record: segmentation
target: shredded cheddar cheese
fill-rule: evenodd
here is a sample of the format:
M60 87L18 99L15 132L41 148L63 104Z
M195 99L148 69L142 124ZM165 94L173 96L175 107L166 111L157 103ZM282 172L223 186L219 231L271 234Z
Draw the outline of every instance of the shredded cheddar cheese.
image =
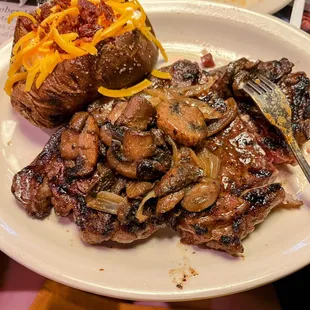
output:
M38 22L31 14L23 12L15 12L11 14L10 14L7 21L8 21L8 24L10 24L14 18L19 17L26 17L30 19L34 24L37 24Z
M29 91L34 87L39 88L44 82L48 75L52 73L56 66L63 61L72 59L86 55L97 55L98 51L96 45L105 39L121 35L128 32L138 29L147 39L155 44L161 52L164 59L167 60L167 56L161 44L152 33L150 28L146 23L148 18L138 0L87 0L97 7L103 2L113 10L113 17L114 21L107 20L104 14L98 17L97 23L100 29L96 31L91 40L91 41L80 38L78 33L74 32L68 33L62 33L61 27L66 18L78 19L81 7L78 0L71 0L70 4L66 7L62 8L57 4L51 8L51 14L44 19L40 21L41 9L37 8L35 12L38 20L32 15L24 12L14 12L8 18L8 24L16 17L25 17L31 20L33 24L32 30L16 42L13 48L10 66L8 72L8 78L5 85L5 91L10 96L14 85L17 81L25 81L25 91ZM98 91L107 96L117 97L128 96L140 91L149 86L150 81L144 80L143 82L125 90L108 90L102 87ZM165 74L155 70L152 75L166 79L172 78Z
M142 91L151 85L152 85L152 82L146 79L145 80L134 86L126 89L117 90L113 90L102 87L101 86L98 90L98 92L105 96L110 97L117 98L130 97Z
M101 41L109 37L111 37L115 35L119 30L120 28L130 21L131 18L133 14L133 11L126 13L125 15L105 30L103 29L98 30L95 34L93 39L92 44L95 45L97 44Z
M171 73L165 72L164 72L157 70L154 69L151 73L151 75L160 79L167 79L171 80L172 78L173 77L169 74Z
M10 95L11 91L11 90L14 84L15 83L22 80L25 80L27 76L27 74L26 72L22 72L20 73L15 74L12 78L8 80L5 86L4 91L5 89L6 93L9 93Z
M83 42L80 44L80 48L85 51L91 55L96 55L98 51L97 52L96 46L95 48L92 44L84 42Z

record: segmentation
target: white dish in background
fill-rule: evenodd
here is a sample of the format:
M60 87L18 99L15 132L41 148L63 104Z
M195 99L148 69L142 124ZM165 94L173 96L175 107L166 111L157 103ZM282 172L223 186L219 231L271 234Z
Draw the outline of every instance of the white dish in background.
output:
M277 12L283 8L291 2L291 0L206 0L208 1L233 5L255 11L260 13L264 13L273 14Z
M293 0L201 0L204 1L218 3L226 4L255 11L260 13L264 13L273 14L277 12L289 4ZM151 2L154 0L141 0L139 1L143 4L147 2ZM157 1L160 2L164 2L165 0L164 1L160 0ZM193 3L197 0L192 0ZM174 1L179 1L177 0L171 0Z
M131 245L87 246L80 241L76 227L68 218L60 219L53 214L45 220L30 219L16 203L10 192L10 187L13 174L32 161L49 138L49 133L34 127L15 113L9 103L9 99L2 90L0 96L1 151L0 172L1 196L0 201L0 249L17 261L29 268L47 277L70 286L95 293L125 299L173 301L206 298L230 294L256 287L284 276L310 263L310 190L299 169L287 169L285 177L287 186L305 202L305 206L297 210L276 210L244 241L245 251L245 258L234 258L219 252L181 245L177 236L171 233L161 232L149 239ZM296 64L295 70L306 70L310 76L310 36L272 17L259 14L222 5L211 4L204 1L155 1L144 4L158 36L167 48L171 61L185 57L198 60L201 51L205 48L214 54L216 63L220 65L243 56L255 59L270 60L286 57ZM0 68L0 85L2 89L4 84L10 53L10 42L0 48L1 63ZM198 272L197 276L189 278L181 291L177 289L173 280L180 275L174 268L188 271L190 266Z

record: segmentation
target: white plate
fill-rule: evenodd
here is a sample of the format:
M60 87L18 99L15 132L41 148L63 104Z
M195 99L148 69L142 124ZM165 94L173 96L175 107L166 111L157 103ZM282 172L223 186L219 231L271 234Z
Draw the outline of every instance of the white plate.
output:
M224 3L251 10L261 13L266 13L273 14L283 8L291 2L293 1L289 0L208 0L208 1L220 3Z
M17 115L10 106L8 97L1 91L0 98L1 143L0 180L1 189L0 208L0 248L11 257L29 268L49 278L76 288L104 295L126 299L145 300L164 300L169 301L205 298L229 294L259 286L288 274L310 263L310 205L309 186L305 188L304 178L297 168L294 173L286 173L287 184L291 183L291 188L307 205L298 210L281 210L272 213L260 227L245 240L245 258L234 258L218 252L180 245L177 236L164 232L158 234L148 240L127 246L87 246L80 241L76 228L67 218L59 219L53 214L47 219L42 221L29 218L22 209L18 207L10 193L10 187L13 174L26 165L39 153L49 136L47 132L34 127ZM296 69L307 70L310 75L310 40L309 36L274 18L226 6L210 4L206 2L156 2L146 4L146 9L156 30L158 36L167 48L172 61L184 57L198 60L201 50L205 48L214 53L217 64L223 64L242 56L263 60L278 59L285 56L296 64ZM176 272L168 273L173 269L181 268L181 271L188 271L190 266L198 272L197 276L189 278L182 291L178 290L173 282L180 274ZM0 86L3 87L10 53L10 44L6 44L0 50Z
M293 0L203 0L205 1L228 4L242 8L244 8L255 11L260 13L264 13L273 14L277 12L289 4ZM140 0L141 3L150 2L154 1L152 0ZM162 0L158 0L159 3ZM191 1L195 1L197 0L193 0Z

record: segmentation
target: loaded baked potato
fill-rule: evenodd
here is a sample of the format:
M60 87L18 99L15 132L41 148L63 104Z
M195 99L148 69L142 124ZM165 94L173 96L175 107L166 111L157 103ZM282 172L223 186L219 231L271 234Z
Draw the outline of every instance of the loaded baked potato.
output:
M44 4L32 14L22 13L14 13L9 19L18 16L14 37L11 62L5 90L11 97L12 106L24 117L37 126L51 128L59 125L71 117L74 113L83 109L85 105L100 96L97 88L102 87L115 90L129 87L138 83L151 72L158 59L158 47L161 48L160 43L156 40L146 16L138 1L134 0L70 0L53 0Z

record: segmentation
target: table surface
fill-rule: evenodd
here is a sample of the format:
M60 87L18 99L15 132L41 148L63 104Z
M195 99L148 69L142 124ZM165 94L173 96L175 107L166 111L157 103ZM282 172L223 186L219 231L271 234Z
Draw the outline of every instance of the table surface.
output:
M11 259L1 252L0 253L0 309L8 309L21 310L28 309L39 291L45 282L45 278L29 270ZM246 293L238 294L233 296L216 299L211 303L208 303L208 309L234 309L233 304L240 309L244 309L250 307L254 310L253 300L253 296L263 296L263 298L269 302L269 306L262 307L261 303L257 305L257 309L280 309L275 291L274 290L273 286L269 285L261 289ZM274 15L284 20L288 21L292 7L286 7L286 8ZM280 287L281 291L281 283L275 287ZM287 284L284 279L283 283ZM200 301L197 305L201 305Z

